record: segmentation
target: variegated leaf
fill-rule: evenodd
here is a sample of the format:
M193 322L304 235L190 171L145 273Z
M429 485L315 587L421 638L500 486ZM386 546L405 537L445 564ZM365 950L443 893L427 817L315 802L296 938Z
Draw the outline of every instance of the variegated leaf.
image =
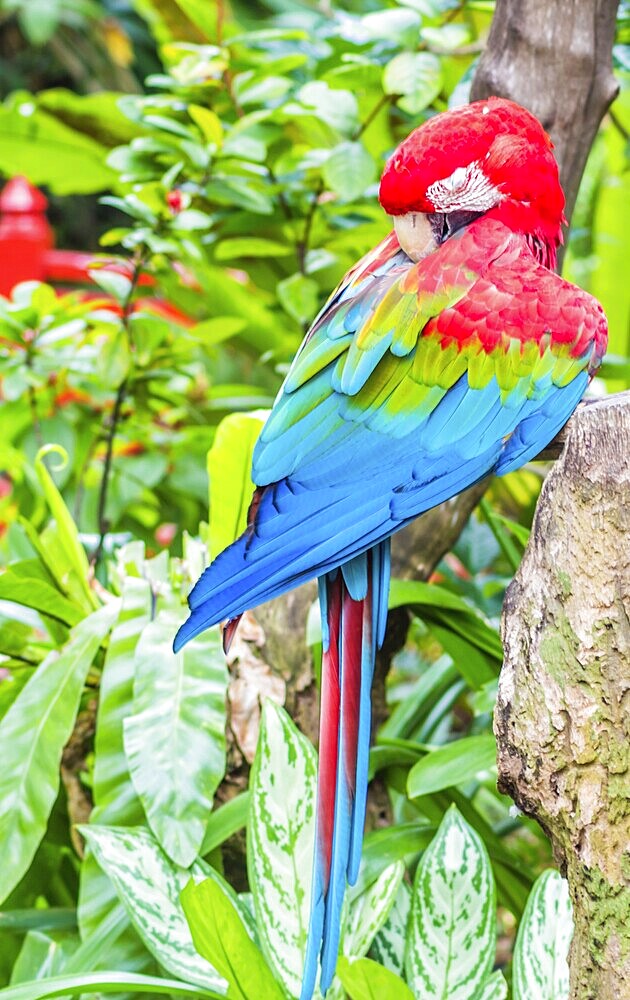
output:
M149 582L136 576L127 576L122 583L122 607L111 636L101 679L95 746L93 793L95 805L90 817L90 823L134 826L144 822L144 812L131 782L123 748L123 719L128 712L132 697L135 647L142 630L151 618L152 594ZM78 914L81 937L85 941L97 933L115 909L126 926L101 952L99 959L102 967L147 972L155 971L153 960L133 929L110 881L89 853L82 863ZM141 568L144 557L144 546L134 543L121 549L118 555L122 569L138 572L135 559Z
M508 993L507 983L501 971L497 971L486 980L481 989L474 994L473 1000L506 1000Z
M291 995L300 994L305 945L309 920L310 892L314 834L314 807L316 788L316 754L310 743L297 729L285 711L268 699L264 704L258 746L250 780L251 798L247 850L249 881L253 896L261 945L264 953Z
M401 881L393 905L385 922L374 938L369 953L384 966L399 975L403 975L405 954L405 947L411 902L411 890L405 881Z
M407 980L413 992L425 1000L471 1000L484 983L492 969L496 945L495 889L488 856L480 837L465 821L455 807L450 807L418 867L412 895L411 921L406 954Z
M206 631L176 655L172 650L173 637L185 616L184 609L164 607L142 631L135 653L134 714L124 719L124 746L133 784L142 802L151 829L173 862L187 868L197 855L202 843L214 793L225 771L225 709L227 671L218 628Z
M91 825L80 828L101 867L108 876L140 937L162 966L172 974L196 985L224 992L227 985L212 966L196 951L180 900L180 893L190 879L191 872L173 866L149 831L143 828L110 827Z
M554 869L547 869L536 881L531 892L519 927L514 951L513 974L513 988L514 1000L565 1000L569 995L569 981L568 952L573 932L572 908L567 883Z
M342 943L343 953L349 957L362 957L366 955L374 938L385 922L391 910L404 875L405 868L403 862L399 861L385 868L376 881L365 890L357 894L349 891L349 914Z

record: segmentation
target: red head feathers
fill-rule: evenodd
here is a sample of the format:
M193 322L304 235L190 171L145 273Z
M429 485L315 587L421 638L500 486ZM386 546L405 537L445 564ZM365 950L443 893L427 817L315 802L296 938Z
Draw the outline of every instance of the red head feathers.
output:
M445 213L457 211L486 212L506 223L513 230L532 235L542 241L555 259L555 248L562 241L561 228L565 199L560 185L551 140L533 114L515 103L501 98L491 97L435 116L413 131L389 159L381 180L379 200L387 213L396 216L410 212Z

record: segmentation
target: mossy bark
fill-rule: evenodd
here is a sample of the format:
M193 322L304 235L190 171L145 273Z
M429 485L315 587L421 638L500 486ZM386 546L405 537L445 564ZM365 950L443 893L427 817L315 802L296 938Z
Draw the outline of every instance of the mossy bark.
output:
M624 393L580 408L567 426L565 449L543 485L530 540L523 562L506 595L503 619L504 660L495 717L500 787L541 824L550 837L558 863L568 879L574 907L575 931L570 956L571 1000L628 1000L630 996L630 695L630 393Z

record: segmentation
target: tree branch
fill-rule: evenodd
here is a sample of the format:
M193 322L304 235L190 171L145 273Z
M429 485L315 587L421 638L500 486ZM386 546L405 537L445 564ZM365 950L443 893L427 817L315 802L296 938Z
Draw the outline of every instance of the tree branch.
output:
M587 158L601 120L617 94L619 87L612 71L611 55L615 31L618 0L524 0L519 3L506 0L497 0L487 46L482 56L473 82L471 98L478 99L493 94L509 98L525 106L537 116L552 137L567 201L566 216L570 218Z
M495 715L500 788L541 824L551 839L557 861L568 878L574 906L575 931L570 958L572 1000L622 1000L630 994L630 886L626 852L630 843L628 724L627 702L630 695L630 478L630 391L580 407L565 429L565 449L544 483L525 557L506 595L503 624L504 660Z

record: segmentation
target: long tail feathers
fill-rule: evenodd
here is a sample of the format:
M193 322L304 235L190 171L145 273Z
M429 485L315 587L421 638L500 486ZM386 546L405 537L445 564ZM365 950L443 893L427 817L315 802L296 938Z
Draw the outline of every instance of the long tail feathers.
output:
M333 980L341 931L341 914L346 883L355 884L358 875L366 807L371 714L370 696L376 652L384 640L389 584L390 548L388 539L318 580L322 616L323 652L316 829L309 935L307 943L301 1000L310 1000L316 984L318 956L321 952L320 990L324 994Z

